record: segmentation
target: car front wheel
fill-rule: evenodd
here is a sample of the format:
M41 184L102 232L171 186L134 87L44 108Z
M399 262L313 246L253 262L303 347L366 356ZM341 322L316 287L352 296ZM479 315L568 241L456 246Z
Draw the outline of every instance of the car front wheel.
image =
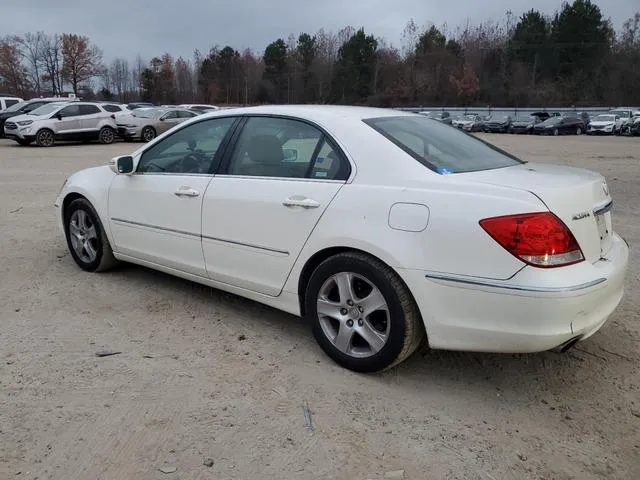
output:
M82 197L71 202L64 212L64 226L69 250L76 264L84 270L92 272L104 271L114 266L117 262L98 216L90 202Z
M424 327L417 306L406 285L392 269L378 260L365 254L353 252L339 254L329 258L319 265L312 274L305 292L305 314L311 323L314 336L325 353L344 368L359 372L375 372L390 368L402 362L415 351L424 337Z
M146 127L142 130L141 135L141 137L144 142L149 142L153 140L156 136L156 131L151 127Z
M36 138L36 142L38 146L43 147L50 147L54 145L55 139L53 131L46 129L42 129L37 133Z

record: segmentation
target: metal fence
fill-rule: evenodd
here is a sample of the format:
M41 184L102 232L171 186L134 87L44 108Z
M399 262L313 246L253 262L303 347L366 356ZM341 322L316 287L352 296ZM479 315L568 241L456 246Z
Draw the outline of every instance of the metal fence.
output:
M444 107L440 106L434 107L425 106L423 107L397 107L396 110L415 112L441 112L446 111L450 113L452 117L471 113L481 115L510 115L514 117L519 115L524 116L534 112L550 112L568 113L585 112L592 116L607 112L620 107L566 107L562 108L550 107L528 107L524 108L514 107ZM640 110L638 107L634 110Z

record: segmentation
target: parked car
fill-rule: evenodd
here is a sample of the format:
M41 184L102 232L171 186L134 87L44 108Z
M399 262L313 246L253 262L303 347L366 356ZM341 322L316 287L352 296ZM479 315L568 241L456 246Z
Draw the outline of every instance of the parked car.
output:
M621 126L625 126L630 123L633 116L634 108L620 107L609 111L608 113L620 117L621 122Z
M619 116L611 114L600 114L593 118L588 125L587 134L591 135L596 134L605 134L612 135L620 133L622 126L622 122Z
M535 112L531 113L531 116L537 117L540 121L544 121L548 119L550 116L554 116L554 114L550 114L549 112L543 111L537 111L539 112ZM555 112L555 115L559 116L559 113Z
M513 119L509 128L509 133L519 133L532 134L535 126L543 121L539 116L533 114L526 116L517 116Z
M129 110L134 110L140 108L156 107L153 103L147 102L132 102L126 105Z
M0 111L3 111L10 107L23 101L23 99L19 97L12 95L0 94Z
M534 133L537 134L555 135L568 134L574 134L581 135L585 130L584 121L576 116L553 116L548 119L534 126Z
M446 111L441 111L443 112L429 112L427 116L428 116L428 118L436 120L440 122L448 125L452 125L452 118L450 113Z
M483 121L481 117L477 114L469 113L456 118L452 123L452 125L463 130L470 132L476 132L481 131L483 125Z
M192 118L129 155L114 158L111 164L82 170L69 177L56 200L57 216L73 260L85 271L103 271L120 261L140 264L258 301L307 319L321 348L340 365L362 373L386 369L407 359L424 340L430 348L508 353L567 349L597 332L622 299L629 254L627 243L611 228L611 195L601 174L578 168L528 163L468 134L418 115L386 109L315 105L293 106L279 105L216 111Z
M148 142L178 124L188 119L198 116L198 113L185 109L181 109L175 108L171 109L155 108L142 108L132 111L130 115L122 116L117 117L117 129L118 135L128 141L137 139Z
M62 102L77 101L77 99L54 97L49 98L40 98L19 102L0 112L0 137L4 135L4 125L7 119L20 115L26 114L46 104L56 102Z
M493 116L488 120L484 122L483 128L485 132L490 133L504 133L508 132L512 122L512 117L509 115L496 115L498 116Z
M203 104L181 104L183 105L179 105L179 108L189 109L190 110L199 111L200 113L204 113L212 111L219 110L218 106Z
M622 126L622 133L629 136L640 136L640 112L632 117L631 121L626 124Z
M25 146L35 142L40 147L52 147L57 140L74 141L85 141L98 140L104 144L112 144L115 138L116 126L113 114L105 110L99 103L81 102L53 102L42 106L26 114L14 117L6 122L4 128L5 137L12 139L21 145Z

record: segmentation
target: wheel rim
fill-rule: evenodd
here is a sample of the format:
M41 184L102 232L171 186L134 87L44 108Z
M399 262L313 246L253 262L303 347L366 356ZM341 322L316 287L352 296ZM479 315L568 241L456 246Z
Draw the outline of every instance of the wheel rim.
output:
M143 137L147 142L152 141L155 136L154 132L150 128L146 128L144 132Z
M363 276L349 272L342 272L334 275L325 281L319 292L317 300L317 312L320 325L325 336L339 351L347 355L358 358L366 358L376 354L384 347L388 340L390 331L390 318L388 305L379 289L371 282Z
M578 127L576 131L577 136L578 135L581 135L582 133L582 129Z
M102 133L102 141L105 143L112 143L114 139L114 135L112 131L109 129L105 129Z
M98 244L99 241L96 227L92 222L90 217L85 210L75 210L71 216L69 223L69 234L72 247L77 256L85 263L91 263L97 258Z
M45 130L39 133L39 143L44 146L49 146L53 144L53 133L47 130Z
M553 131L554 135L555 136L556 136L560 133L559 132L557 129Z

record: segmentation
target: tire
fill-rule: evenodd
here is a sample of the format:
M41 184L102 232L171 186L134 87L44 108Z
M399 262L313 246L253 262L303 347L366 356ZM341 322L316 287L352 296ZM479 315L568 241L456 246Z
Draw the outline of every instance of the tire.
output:
M577 127L576 131L576 135L582 135L583 131L581 127Z
M19 145L24 146L29 146L32 142L32 140L21 139L17 139L16 141Z
M147 142L147 143L153 140L156 136L156 132L154 128L148 126L143 128L141 132L141 139L143 142Z
M304 293L305 317L311 324L313 333L322 350L339 365L353 371L367 373L389 369L405 360L417 349L425 335L424 327L417 305L405 284L392 269L377 259L361 253L350 252L336 255L322 262L312 274ZM386 310L376 308L367 313L366 299L375 293L380 294L375 297L384 302ZM325 299L327 311L336 316L318 315L318 299ZM338 281L341 285L346 294L339 294ZM339 340L341 330L346 333ZM344 285L352 285L348 290Z
M54 145L55 139L53 131L46 129L41 129L36 135L36 144L41 147L50 147Z
M99 132L98 138L101 144L112 144L115 140L116 133L112 128L108 127L103 127Z
M557 128L553 130L553 134L554 136L558 136L559 134L559 128L558 130Z
M107 238L102 224L95 210L89 201L80 197L69 204L64 213L64 229L68 248L72 257L78 266L85 271L94 272L106 271L116 265L117 261L113 255L112 249ZM85 238L75 237L75 242L72 237L73 231ZM88 250L84 245L88 244L92 251Z

